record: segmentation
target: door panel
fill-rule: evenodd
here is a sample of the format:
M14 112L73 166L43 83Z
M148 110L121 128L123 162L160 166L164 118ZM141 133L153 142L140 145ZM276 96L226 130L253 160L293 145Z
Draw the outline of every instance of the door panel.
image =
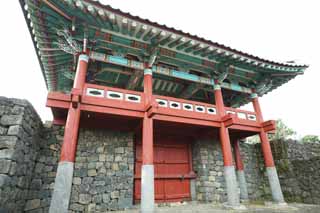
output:
M189 141L177 138L166 138L166 139L157 137L154 146L154 155L155 177L155 196L156 202L173 202L185 200L190 200L190 174L193 173L191 164L190 145ZM135 201L139 201L141 198L140 190L141 192L141 166L142 162L141 156L142 150L141 143L137 142L136 145L135 168Z

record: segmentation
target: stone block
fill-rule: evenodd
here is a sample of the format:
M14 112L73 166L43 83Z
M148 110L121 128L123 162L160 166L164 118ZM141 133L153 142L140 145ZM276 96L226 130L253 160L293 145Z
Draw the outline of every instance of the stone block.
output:
M80 194L79 197L79 203L82 204L89 204L91 201L91 196L87 194Z
M7 128L0 126L0 135L5 135L7 132Z
M112 166L112 170L114 171L118 171L119 169L119 165L117 163L113 163Z
M0 159L14 159L15 150L11 149L0 149Z
M104 203L108 203L110 200L110 195L108 194L104 194L102 195L103 201Z
M91 169L89 170L88 171L88 176L90 177L97 176L97 172L96 169Z
M94 195L92 201L94 203L101 203L102 201L102 195L100 194L96 194L98 195Z
M119 148L115 148L114 152L117 154L122 154L126 151L124 151L124 147L117 147Z
M104 147L98 147L96 152L99 153L104 153Z
M18 138L15 136L0 136L0 150L7 149L12 149L16 146Z
M103 162L106 161L106 155L102 154L100 154L99 157L99 161Z
M119 198L118 201L118 207L121 209L126 209L132 207L132 198Z
M11 161L9 160L0 159L0 173L5 174L9 173L11 164Z
M41 203L40 199L35 199L31 200L27 201L27 202L24 209L26 211L36 209L40 207Z
M83 205L75 203L72 203L70 206L70 210L82 212L84 212L84 208L85 209Z
M12 114L19 115L19 114L23 114L24 113L24 109L26 108L19 106L15 105L12 110Z
M111 197L112 199L119 198L119 194L120 196L119 191L114 191L112 192L111 193Z
M9 127L7 134L10 135L15 135L19 137L20 138L21 138L23 134L23 130L21 126L19 125L13 125Z
M93 213L97 211L95 211L96 209L96 204L92 203L91 202L88 206L88 211L89 213Z
M84 177L82 180L82 184L91 184L93 182L93 178L91 177Z
M0 174L0 187L2 187L6 185L10 182L10 177L9 176L4 174Z
M42 184L42 180L40 179L33 179L31 183L31 184L30 188L36 190L40 190Z
M0 120L0 123L5 126L17 125L21 125L23 120L23 115L3 115Z
M74 177L73 180L73 184L78 185L82 184L81 183L81 178L77 177Z

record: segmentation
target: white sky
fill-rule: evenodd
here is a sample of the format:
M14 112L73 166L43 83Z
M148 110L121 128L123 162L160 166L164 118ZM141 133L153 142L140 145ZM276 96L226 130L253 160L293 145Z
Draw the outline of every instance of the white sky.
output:
M299 136L307 134L313 134L320 135L320 97L319 93L320 77L320 32L319 28L320 18L320 2L316 0L312 1L277 0L259 1L254 0L232 1L227 0L221 1L190 1L178 1L168 0L154 1L146 0L134 1L104 0L103 2L121 10L178 29L194 34L248 53L268 59L279 61L286 61L299 59L299 62L309 64L309 68L304 75L300 76L265 96L260 100L265 119L283 119L287 125L297 131ZM0 38L2 50L0 54L1 58L0 96L28 99L34 106L44 121L52 119L51 111L45 106L47 91L27 27L18 1L6 1L5 5L0 14L1 29Z

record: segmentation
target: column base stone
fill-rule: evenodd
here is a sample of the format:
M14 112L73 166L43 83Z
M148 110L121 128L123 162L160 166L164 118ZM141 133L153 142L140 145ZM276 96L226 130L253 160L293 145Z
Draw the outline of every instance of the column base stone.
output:
M224 175L226 183L227 195L227 206L231 207L231 208L235 207L236 208L240 206L240 202L238 190L238 185L234 166L224 166Z
M248 196L247 185L244 171L242 170L237 170L237 174L238 180L240 191L240 197L241 201L245 201L249 199Z
M141 177L141 213L150 213L154 212L155 205L154 188L154 165L142 165L141 172L142 172Z
M72 162L59 162L55 180L54 189L53 193L49 210L49 213L68 213L69 203L71 194L71 190L73 177L74 163Z
M223 203L223 207L226 209L235 210L246 210L247 209L244 205L240 205L240 204L237 206L233 206L229 205L226 201L226 203Z
M274 167L267 167L266 170L268 178L271 191L273 200L273 202L278 203L285 203L285 201L282 192L279 180L277 173L276 167L272 166Z

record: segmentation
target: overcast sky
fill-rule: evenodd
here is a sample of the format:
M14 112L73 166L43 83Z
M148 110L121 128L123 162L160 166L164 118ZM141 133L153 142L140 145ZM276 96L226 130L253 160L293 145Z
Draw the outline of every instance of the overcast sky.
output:
M310 134L320 135L320 34L319 26L320 22L319 1L295 1L291 0L241 1L208 1L176 1L170 0L152 1L148 0L134 1L104 0L103 2L121 10L178 29L185 31L260 57L277 61L297 60L301 63L305 63L311 65L304 75L298 77L286 84L261 98L261 105L265 119L283 119L287 125L297 131L299 136ZM1 61L0 96L28 99L34 106L44 121L52 119L51 111L45 107L47 91L27 27L18 1L6 1L5 6L0 13L1 31L0 35L1 47Z

